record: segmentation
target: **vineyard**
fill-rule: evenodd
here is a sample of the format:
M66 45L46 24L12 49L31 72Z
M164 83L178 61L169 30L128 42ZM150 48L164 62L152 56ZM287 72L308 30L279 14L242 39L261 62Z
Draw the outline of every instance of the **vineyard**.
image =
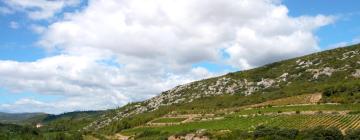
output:
M341 115L323 114L320 114L316 115L300 115L280 116L276 116L265 122L268 122L267 125L272 126L276 126L286 128L293 128L302 129L314 127L318 126L335 127L339 128L339 129L344 131L348 129L360 128L360 115Z
M313 94L307 94L295 96L289 97L273 100L267 101L262 103L256 104L251 105L242 107L242 108L257 107L270 106L268 105L275 106L289 105L294 104L314 104L319 103L322 96L321 93L315 93Z
M242 109L235 112L228 112L224 114L196 114L178 115L172 114L159 118L155 119L150 123L157 124L163 124L161 125L148 125L123 131L122 134L127 135L132 135L149 130L155 130L161 132L172 134L175 134L180 132L204 129L211 131L234 130L242 130L253 131L256 127L261 125L284 128L292 128L301 130L311 128L318 126L333 127L338 127L343 133L348 129L360 128L360 114L358 114L360 108L360 104L308 104L306 105L271 106L256 108L252 108ZM185 121L182 123L178 122Z
M350 110L355 111L359 111L360 109L360 104L320 104L318 105L294 105L284 106L272 107L252 108L242 109L236 110L236 114L247 114L245 115L254 114L258 114L276 112L288 112L293 111L291 112L299 111L303 112L304 111L346 111Z
M204 129L212 131L229 130L241 129L242 130L248 130L252 131L258 126L262 125L279 127L282 128L293 128L300 129L310 128L318 126L334 127L338 128L344 132L348 129L360 128L360 115L350 115L328 114L318 114L314 115L261 115L250 117L227 117L221 120L205 121L185 123L186 124L167 126L161 126L155 127L153 126L141 127L124 131L123 134L130 135L140 132L148 130L157 130L162 132L171 133L176 133L186 131L190 131L194 129Z

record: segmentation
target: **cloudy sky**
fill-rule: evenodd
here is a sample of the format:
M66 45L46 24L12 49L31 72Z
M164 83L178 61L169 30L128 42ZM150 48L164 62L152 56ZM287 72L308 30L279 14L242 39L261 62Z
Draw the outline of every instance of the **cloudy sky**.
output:
M106 109L121 106L127 103L146 99L154 96L177 85L233 71L248 69L279 60L355 43L360 41L360 2L356 0L289 0L0 0L0 111L7 112L37 112L60 113L65 111Z

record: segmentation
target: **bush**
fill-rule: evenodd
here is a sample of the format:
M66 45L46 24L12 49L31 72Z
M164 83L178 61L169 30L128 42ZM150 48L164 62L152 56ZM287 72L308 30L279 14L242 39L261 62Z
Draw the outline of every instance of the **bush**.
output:
M327 128L322 126L320 126L310 129L304 130L303 134L303 138L301 139L311 139L328 140L342 140L344 137L339 129L334 127Z
M281 129L277 127L272 127L258 126L253 133L253 135L255 139L259 138L272 139L295 139L296 137L299 133L299 131L295 129Z
M135 138L147 137L157 135L158 135L162 132L155 130L144 130L144 131L138 134L136 134Z
M360 111L352 111L348 112L348 114L353 115L360 114Z
M259 126L257 127L256 128L254 132L253 131L254 138L258 138L262 137L269 136L276 134L276 130L277 132L279 128L271 127L271 128L263 126Z
M360 129L349 129L351 130L347 130L345 134L346 134L345 139L346 140L359 140L360 138Z

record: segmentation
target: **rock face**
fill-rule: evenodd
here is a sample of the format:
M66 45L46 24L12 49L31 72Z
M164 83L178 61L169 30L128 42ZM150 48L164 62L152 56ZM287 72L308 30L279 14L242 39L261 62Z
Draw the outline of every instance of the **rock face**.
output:
M360 69L356 69L356 71L351 75L356 78L360 78Z
M313 79L317 79L320 77L318 76L324 75L329 76L333 75L331 74L337 70L329 67L326 67L322 69L308 69L307 71L312 73L313 75Z
M352 77L353 78L360 78L360 58L359 54L360 50L360 46L352 48L349 52L345 49L337 49L330 52L326 52L325 55L320 53L315 54L296 59L288 60L284 63L271 64L255 69L236 73L232 73L222 76L194 82L178 86L170 90L164 92L157 96L139 103L133 103L115 111L115 115L105 115L96 121L84 128L86 130L96 130L104 127L111 123L133 115L156 110L160 107L175 104L179 104L192 102L197 99L205 97L224 95L226 94L231 95L235 94L250 95L256 92L265 93L269 89L274 89L289 85L296 81L302 80L307 81L314 81L319 80L322 78L331 78L334 74L341 73L349 73L342 78ZM339 54L336 56L333 54Z

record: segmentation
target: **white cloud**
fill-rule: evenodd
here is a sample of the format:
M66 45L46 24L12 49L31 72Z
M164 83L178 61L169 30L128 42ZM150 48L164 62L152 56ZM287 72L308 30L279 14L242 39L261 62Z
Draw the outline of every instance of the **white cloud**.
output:
M28 16L32 19L38 20L41 19L47 19L52 17L56 14L62 11L63 8L70 6L74 6L79 4L81 0L5 0L3 1L7 6L8 7L1 8L4 14L5 13L11 13L14 11L21 11L26 12Z
M230 56L229 62L233 65L242 69L261 65L268 62L300 55L316 51L318 49L316 37L312 32L318 28L333 22L333 18L321 15L313 17L306 16L298 17L289 17L287 8L276 1L266 0L244 0L240 1L230 0L217 1L199 0L195 1L185 0L177 0L173 1L159 0L145 2L141 0L125 0L121 1L110 0L106 1L90 1L88 8L81 12L70 15L65 20L51 24L40 42L44 46L48 48L58 47L68 53L78 53L90 48L100 53L107 51L112 52L123 60L134 59L142 61L156 60L168 65L181 66L205 60L218 60L220 55L220 49L225 49Z
M334 18L321 15L313 16L289 17L288 9L277 0L189 0L151 0L91 0L86 8L79 12L67 14L65 18L52 24L41 31L42 37L38 44L49 50L58 51L62 55L49 57L33 62L0 61L0 80L5 80L1 86L14 91L14 92L28 90L43 94L57 94L66 96L65 102L73 103L75 106L65 106L61 109L57 106L56 110L64 110L91 108L95 106L101 108L117 105L121 105L129 101L144 99L159 93L176 85L215 75L205 68L201 67L192 67L193 64L206 61L220 63L226 63L239 69L245 69L282 59L310 53L318 50L317 40L313 32L320 27L332 23ZM91 103L91 106L76 103L81 96L82 102ZM224 53L230 57L224 59Z
M12 104L8 104L4 106L0 106L0 110L21 112L26 108L36 112L43 111L54 113L58 113L63 111L82 110L104 109L122 105L130 101L135 101L148 98L174 86L202 78L212 76L206 69L199 67L184 73L183 75L175 75L171 73L159 73L160 77L156 77L156 74L139 74L136 72L132 72L132 68L123 68L116 66L112 66L100 61L97 57L60 55L46 58L33 62L0 61L0 87L4 87L11 92L18 93L25 91L30 91L44 95L60 95L66 98L53 102L29 102L29 100L21 100Z

